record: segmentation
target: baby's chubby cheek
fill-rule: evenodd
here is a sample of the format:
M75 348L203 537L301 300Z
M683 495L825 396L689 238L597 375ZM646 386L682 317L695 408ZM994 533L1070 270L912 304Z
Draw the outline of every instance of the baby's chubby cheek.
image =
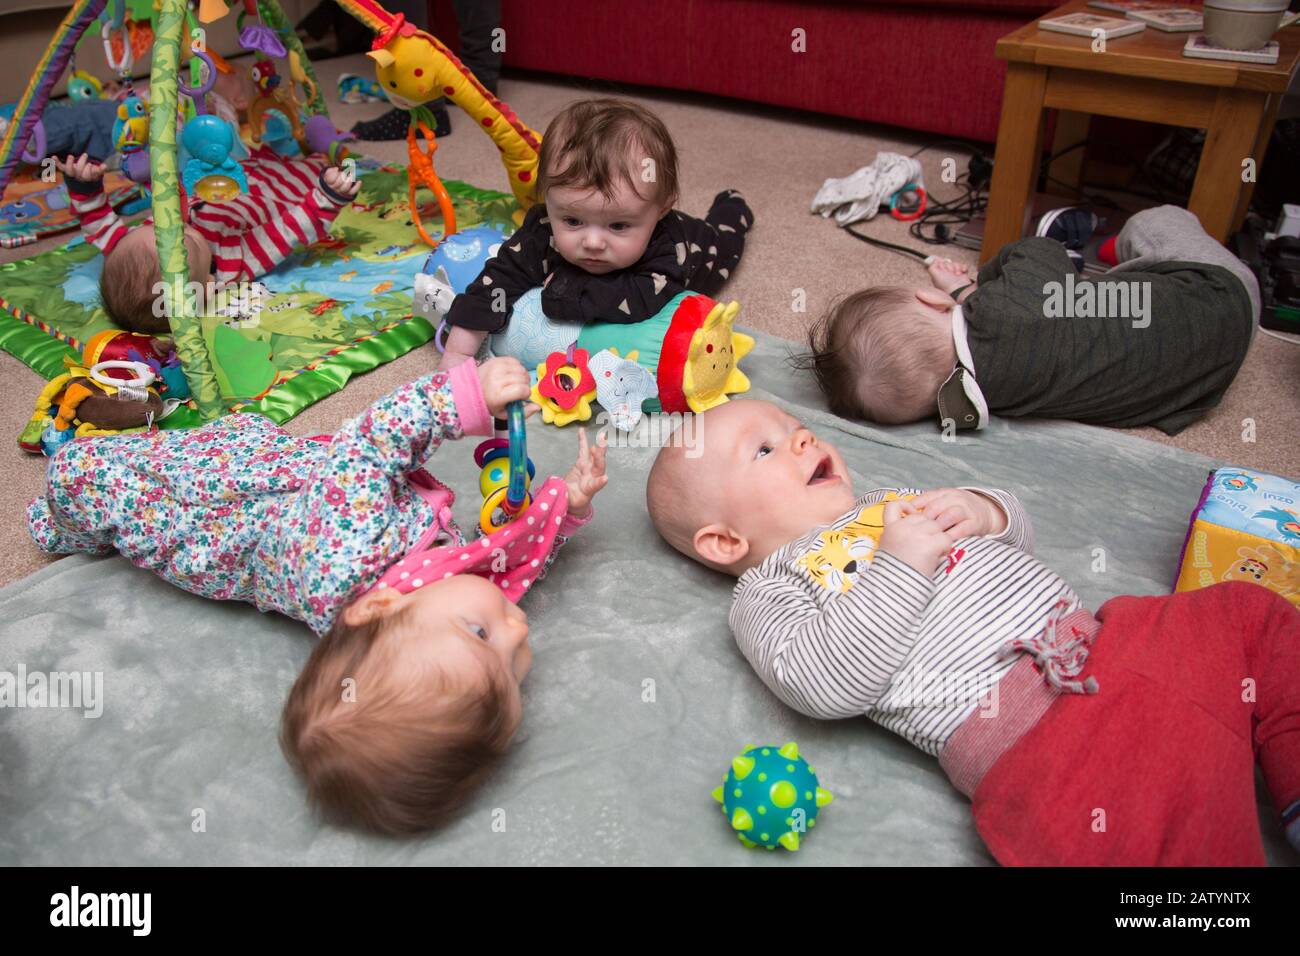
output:
M625 265L629 266L645 256L656 227L656 223L646 223L632 230L615 243L614 247L618 255L626 260Z
M616 263L615 268L621 269L630 267L643 257L646 249L646 242L632 243L626 248L617 250L615 261Z

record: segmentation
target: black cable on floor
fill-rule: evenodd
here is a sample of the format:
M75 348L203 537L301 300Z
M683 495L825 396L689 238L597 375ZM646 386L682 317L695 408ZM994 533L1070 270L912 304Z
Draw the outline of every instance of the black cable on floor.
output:
M868 244L917 258L923 261L928 258L928 254L914 249L871 237L855 231L851 226L845 226L843 230L850 235Z
M958 175L953 184L963 190L959 195L949 200L937 200L933 194L928 194L928 205L923 215L909 225L909 235L928 245L947 245L952 243L958 229L985 211L988 203L987 190L974 188L970 182L970 170L968 165L968 170ZM865 243L924 261L929 255L922 251L865 235L845 226L846 232ZM1064 155L1087 146L1089 141L1085 139L1042 159L1038 174L1046 176L1049 181L1059 182L1045 172L1052 163ZM974 144L957 140L942 140L921 147L910 155L914 157L927 150L947 145L961 146L977 156L984 156L982 150ZM1090 204L1119 208L1118 204L1106 197L1090 194L1078 187L1073 187L1082 199Z

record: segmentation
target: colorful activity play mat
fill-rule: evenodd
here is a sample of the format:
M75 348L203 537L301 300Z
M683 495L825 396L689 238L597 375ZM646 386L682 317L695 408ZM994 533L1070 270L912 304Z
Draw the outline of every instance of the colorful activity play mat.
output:
M433 326L412 312L413 279L430 251L414 229L407 203L405 170L360 160L362 189L353 206L340 212L328 240L296 253L260 281L265 288L255 302L227 301L201 319L203 336L228 411L256 411L282 424L309 405L343 388L352 375L368 371L430 340ZM78 236L67 245L26 260L0 265L0 346L47 379L64 372L63 356L77 354L91 335L113 327L98 304L98 280L102 258ZM517 204L511 195L446 180L460 229L486 223L510 231ZM200 423L196 409L183 405L161 422L164 427L188 427ZM436 203L423 213L427 221L437 222Z

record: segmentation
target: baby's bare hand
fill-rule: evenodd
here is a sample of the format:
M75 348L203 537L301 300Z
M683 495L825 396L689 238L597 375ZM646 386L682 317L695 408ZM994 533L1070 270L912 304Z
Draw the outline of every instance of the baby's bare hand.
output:
M971 278L967 267L947 258L932 257L927 264L927 270L934 286L943 292L951 294L955 290L970 282Z
M884 511L885 529L879 543L879 549L891 555L927 577L932 576L953 546L954 538L936 522L915 507L911 501L891 501L886 504Z
M576 462L565 478L568 491L568 511L576 517L584 517L591 512L591 499L609 482L605 471L606 451L606 434L602 431L594 448L588 442L585 428L579 428L579 452Z
M477 369L485 402L490 413L496 418L505 418L507 406L512 402L525 400L531 395L531 382L528 371L518 360L508 357L496 357L485 362Z
M55 158L55 165L65 176L85 182L99 182L105 174L105 165L101 162L90 158L87 153L82 153L79 157L67 156L62 159Z
M331 166L324 171L323 178L326 185L336 193L349 199L355 198L360 188L360 184L353 174L350 167L346 169L336 166Z
M990 498L974 492L953 488L942 488L924 492L909 503L917 509L923 511L954 539L970 536L996 535L1004 531L1008 521L1001 507Z

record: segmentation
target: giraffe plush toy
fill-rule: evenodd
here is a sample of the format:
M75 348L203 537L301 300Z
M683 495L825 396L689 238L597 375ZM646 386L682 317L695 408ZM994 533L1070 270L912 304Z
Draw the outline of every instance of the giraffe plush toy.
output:
M402 14L392 14L372 0L339 0L339 5L377 33L370 56L376 63L376 79L388 99L399 108L413 111L440 96L447 97L468 113L498 146L514 196L525 211L535 203L534 186L537 173L541 136L521 121L508 105L496 98L453 53L436 38L406 22ZM447 235L454 227L443 230Z

